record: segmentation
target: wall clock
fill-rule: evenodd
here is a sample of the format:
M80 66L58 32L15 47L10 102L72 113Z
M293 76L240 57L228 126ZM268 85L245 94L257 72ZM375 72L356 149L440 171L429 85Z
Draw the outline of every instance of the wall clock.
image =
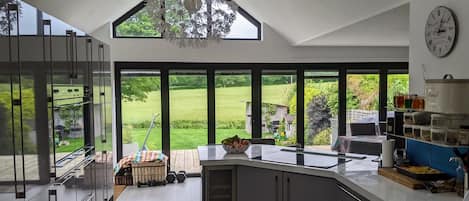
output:
M425 36L426 44L430 52L437 57L445 57L449 55L456 44L458 30L456 18L452 10L448 8L443 6L439 6L432 11L428 17L425 28Z

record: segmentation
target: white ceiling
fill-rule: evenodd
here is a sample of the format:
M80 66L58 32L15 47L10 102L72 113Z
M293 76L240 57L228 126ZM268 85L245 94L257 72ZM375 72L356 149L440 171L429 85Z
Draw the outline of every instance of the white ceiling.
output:
M267 24L280 34L294 46L408 46L409 20L409 0L236 0L238 4L260 21ZM103 25L116 19L138 4L142 0L25 0L25 1L54 16L90 34Z

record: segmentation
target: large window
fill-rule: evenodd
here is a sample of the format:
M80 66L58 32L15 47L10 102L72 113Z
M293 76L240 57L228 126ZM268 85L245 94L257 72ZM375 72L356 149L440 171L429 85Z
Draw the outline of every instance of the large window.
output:
M266 70L262 72L262 138L275 138L278 145L296 145L296 82L297 82L295 70Z
M46 20L51 20L52 35L58 36L62 36L66 34L66 30L72 30L76 32L78 36L82 36L86 35L84 32L62 21L61 20L42 11L23 1L19 0L18 2L19 8L19 20L20 24L19 33L21 35L38 35L43 34L38 30L42 30L43 26L39 19ZM16 23L12 23L11 35L17 35L17 30ZM0 27L0 35L8 35L7 27ZM6 17L6 13L0 12L0 17ZM12 11L11 15L16 15L16 13ZM47 29L45 34L50 34Z
M122 129L117 131L122 143L141 148L154 114L161 114L156 116L153 127L149 133L146 145L149 150L161 150L170 156L170 168L175 171L184 170L190 173L200 173L201 169L198 160L197 147L208 144L220 144L224 138L238 135L242 138L274 138L277 145L290 146L300 144L310 148L329 150L338 148L340 136L350 135L350 124L364 123L375 129L386 114L387 106L392 103L392 96L399 93L408 93L407 63L379 64L338 64L248 64L190 63L124 63L116 62L116 75L117 113L122 122ZM118 156L122 156L123 152L128 152L125 145L123 150L118 150ZM377 134L376 130L366 134L371 135Z
M162 150L161 123L161 95L160 88L161 82L159 70L123 70L121 73L121 78L122 132L123 155L127 155L143 149L154 150Z
M151 13L147 7L145 2L142 2L118 19L113 24L113 34L115 38L161 38L162 34L158 32L150 14ZM260 22L255 19L240 7L239 10L235 13L236 17L231 26L230 31L227 35L224 36L225 39L260 40L261 27ZM165 20L172 25L172 29L179 29L182 27L177 22L181 21L181 19L174 19L177 15L173 13L173 9L168 9L165 15ZM175 5L173 1L167 1L165 5L169 8ZM226 5L213 4L212 6L217 6L217 9L225 9ZM206 9L206 5L204 5L202 9ZM189 30L185 31L189 33Z
M354 125L358 125L369 124L370 135L375 135L371 132L376 132L376 128L371 128L372 124L379 125L379 95L380 77L378 72L374 73L367 71L355 70L353 71L349 71L347 75L347 98L346 102L347 106L347 134L355 135L354 130Z
M252 115L251 104L251 72L248 70L238 70L234 71L228 70L216 71L215 78L215 106L216 128L216 138L215 143L221 143L222 140L233 135L237 135L243 138L251 138L252 132L252 123L251 119Z
M171 165L171 170L176 171L184 170L189 173L200 173L201 170L199 164L195 163L193 159L197 153L197 147L208 144L208 124L207 101L207 74L205 70L172 70L169 74L169 93L170 101L169 105L170 121L170 139L171 161L174 161Z
M305 147L312 147L330 150L336 143L339 135L338 132L338 121L339 101L338 97L339 93L338 89L339 79L339 73L337 70L331 71L307 70L304 75L304 109L305 121L304 119L305 129L304 136Z

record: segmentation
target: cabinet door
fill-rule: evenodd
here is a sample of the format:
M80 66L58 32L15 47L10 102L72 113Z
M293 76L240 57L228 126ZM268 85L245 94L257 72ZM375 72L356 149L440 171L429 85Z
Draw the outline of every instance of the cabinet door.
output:
M346 187L342 186L344 185L337 184L337 191L338 201L366 201L368 200L364 198L356 193L352 191Z
M282 172L264 169L254 168L250 167L238 166L238 191L237 195L239 201L281 201L282 197Z
M326 178L289 173L284 173L284 180L283 201L322 201L337 200L336 191L336 184L335 180Z

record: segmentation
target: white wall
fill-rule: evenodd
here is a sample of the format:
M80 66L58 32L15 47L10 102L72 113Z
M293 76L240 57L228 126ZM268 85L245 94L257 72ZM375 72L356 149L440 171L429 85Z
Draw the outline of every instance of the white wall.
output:
M469 78L469 0L411 0L410 19L410 73L411 77L410 84L411 92L423 95L424 93L424 78L422 65L424 65L426 70L425 78L440 79L445 74L453 74L457 78ZM452 53L447 58L438 58L432 55L428 50L425 43L424 32L426 20L431 10L440 5L446 6L452 9L456 13L460 28L457 44Z
M114 61L149 61L172 62L260 62L268 62L272 63L279 62L372 62L383 62L408 61L408 47L292 47L290 43L268 26L263 24L263 29L264 36L262 41L222 41L218 43L214 43L205 48L179 48L177 45L170 43L163 39L111 39L111 25L108 24L103 26L91 35L107 43L111 46L111 59Z

